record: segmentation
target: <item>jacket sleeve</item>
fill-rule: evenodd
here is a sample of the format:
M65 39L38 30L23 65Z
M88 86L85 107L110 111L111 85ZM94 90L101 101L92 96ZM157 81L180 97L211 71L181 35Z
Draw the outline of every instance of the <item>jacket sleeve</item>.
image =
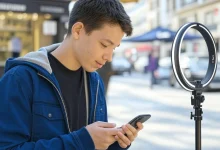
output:
M121 148L117 141L116 142L109 146L108 150L125 150L129 149L130 146L129 146L126 148Z
M9 71L0 79L0 150L6 149L23 150L52 150L56 149L69 150L69 149L76 150L94 150L94 144L88 132L85 128L81 128L80 130L64 135L57 136L49 140L39 140L36 142L31 142L31 126L32 121L31 104L32 91L31 84L31 79L27 77L27 75L16 74Z

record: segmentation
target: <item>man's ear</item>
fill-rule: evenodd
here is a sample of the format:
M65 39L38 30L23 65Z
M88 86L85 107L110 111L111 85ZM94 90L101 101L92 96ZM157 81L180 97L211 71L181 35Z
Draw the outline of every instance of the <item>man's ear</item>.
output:
M84 26L82 22L76 22L72 27L72 34L73 38L77 40L78 39L79 39L80 34L83 30Z

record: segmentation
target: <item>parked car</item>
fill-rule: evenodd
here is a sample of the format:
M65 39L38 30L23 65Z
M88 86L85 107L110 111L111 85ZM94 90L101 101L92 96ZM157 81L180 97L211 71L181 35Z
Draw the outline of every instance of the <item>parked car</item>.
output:
M159 61L159 66L156 72L156 76L157 82L159 82L163 80L168 80L170 78L171 62L171 58L169 57L163 57L165 58L161 58Z
M186 54L181 54L181 58L180 63L181 68L186 77L187 77L191 76L189 74L189 69L188 69L190 65L190 57ZM172 67L171 65L170 71L170 75L169 82L170 86L174 87L175 86L178 84L174 74L173 71Z
M135 62L134 65L134 69L139 72L146 73L147 72L147 68L149 61L148 57L144 56L139 57Z
M183 71L185 75L189 81L201 80L205 77L208 67L209 58L207 56L203 57L199 56L201 57L189 57L189 62L188 67L184 68ZM218 66L217 71L215 76L209 85L208 84L207 90L212 89L220 89L220 62L218 62ZM174 86L176 81L174 74L172 73L170 81L172 80L172 82L171 86Z
M162 81L163 80L167 80L171 86L174 86L176 82L175 76L174 76L172 68L171 57L162 57L164 58L160 58L159 62L159 66L157 70L156 77L158 82ZM185 54L181 54L181 58L180 65L181 67L184 71L185 73L185 68L188 68L189 61L189 57Z
M114 56L112 62L112 68L115 74L123 74L124 72L128 72L130 75L132 70L132 65L130 63L125 57L121 56Z

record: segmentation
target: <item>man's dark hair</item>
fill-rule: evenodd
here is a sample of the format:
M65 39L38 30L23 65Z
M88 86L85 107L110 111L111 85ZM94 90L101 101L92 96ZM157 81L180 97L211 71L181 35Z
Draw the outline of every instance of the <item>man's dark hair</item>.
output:
M67 36L71 35L72 26L77 22L81 22L84 24L85 28L87 34L89 34L94 30L100 29L105 24L109 24L116 25L116 24L120 25L121 29L125 32L128 37L132 34L132 27L130 18L126 13L123 6L122 5L119 1L120 0L77 0L70 14L68 28Z

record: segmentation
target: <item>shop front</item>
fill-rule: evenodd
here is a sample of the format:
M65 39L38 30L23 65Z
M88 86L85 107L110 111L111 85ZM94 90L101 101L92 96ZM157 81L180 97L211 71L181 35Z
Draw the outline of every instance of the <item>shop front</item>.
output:
M0 66L4 65L5 60L12 56L11 42L13 37L20 39L21 49L20 56L24 55L28 52L37 50L42 46L50 45L50 44L62 41L65 33L66 33L65 23L68 21L68 6L70 1L64 0L18 0L20 1L14 0L1 0L0 3Z

